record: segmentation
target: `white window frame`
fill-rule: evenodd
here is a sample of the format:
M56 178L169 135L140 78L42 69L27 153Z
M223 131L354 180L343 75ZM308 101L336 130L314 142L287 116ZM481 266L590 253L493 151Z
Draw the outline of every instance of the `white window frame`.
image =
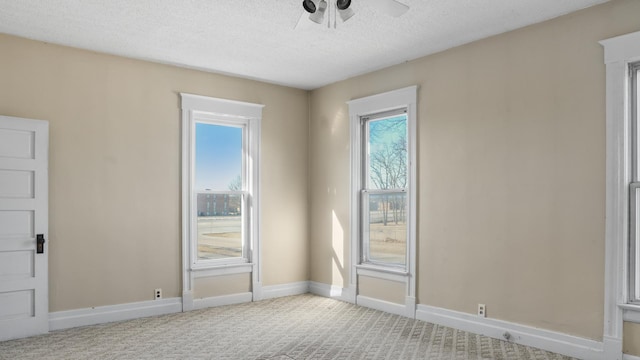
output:
M251 273L253 297L254 301L262 298L260 262L261 255L260 244L259 188L260 124L264 105L236 101L183 93L181 93L182 123L182 255L183 269L183 311L193 310L193 286L195 278L244 273ZM197 260L197 190L194 186L195 166L195 123L207 123L220 125L244 127L243 151L247 162L242 166L245 173L242 193L244 196L245 216L247 220L243 225L246 236L246 255L243 250L243 258L204 260Z
M622 351L622 330L624 321L640 322L640 306L630 303L629 285L630 277L629 255L630 245L630 184L632 180L633 121L631 111L629 75L630 64L640 61L640 31L601 41L604 48L604 61L606 65L606 182L605 261L605 303L604 346L605 358L620 358Z
M640 272L640 258L638 255L640 248L640 222L637 220L640 215L640 139L639 133L640 125L638 114L638 80L638 72L640 72L640 61L629 65L629 98L630 112L632 127L632 182L630 185L630 218L629 255L629 263L628 282L629 290L627 295L629 303L640 306L640 288L639 284Z
M404 316L415 318L416 298L416 224L417 202L416 198L417 176L417 85L404 88L349 101L348 100L350 123L351 166L350 222L351 268L349 280L349 295L346 299L358 303L358 298L356 294L358 275L406 283ZM408 235L406 264L404 268L362 262L362 238L363 232L360 225L361 221L361 188L363 183L362 154L364 136L361 124L361 117L395 110L406 107L408 132L407 136L408 154L407 229Z

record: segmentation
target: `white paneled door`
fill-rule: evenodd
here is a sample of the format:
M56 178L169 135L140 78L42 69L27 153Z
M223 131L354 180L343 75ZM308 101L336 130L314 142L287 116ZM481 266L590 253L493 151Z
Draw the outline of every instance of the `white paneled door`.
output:
M48 122L44 121L0 116L0 341L34 335L48 332L48 254Z

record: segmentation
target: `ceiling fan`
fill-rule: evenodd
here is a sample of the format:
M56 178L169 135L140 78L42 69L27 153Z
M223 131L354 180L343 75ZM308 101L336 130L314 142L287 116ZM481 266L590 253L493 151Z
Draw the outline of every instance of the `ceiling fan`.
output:
M334 29L336 26L336 12L344 23L356 14L351 7L351 0L303 0L302 5L305 11L310 14L309 19L318 24L324 23L325 14L328 13L327 27L331 27L331 9L333 9L333 21ZM408 6L396 0L367 0L367 3L375 7L379 10L393 17L399 17L409 10ZM304 12L300 19L304 17Z

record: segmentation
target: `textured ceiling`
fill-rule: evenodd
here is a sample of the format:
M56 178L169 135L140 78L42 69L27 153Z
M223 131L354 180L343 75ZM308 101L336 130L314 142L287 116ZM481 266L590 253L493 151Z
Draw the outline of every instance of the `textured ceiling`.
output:
M398 0L411 8L400 18L394 18L380 11L366 0L351 0L356 15L344 24L338 19L336 28L314 24L304 16L300 0L0 0L0 32L43 41L134 58L227 74L305 89L312 89L344 79L410 60L489 36L542 21L609 0Z

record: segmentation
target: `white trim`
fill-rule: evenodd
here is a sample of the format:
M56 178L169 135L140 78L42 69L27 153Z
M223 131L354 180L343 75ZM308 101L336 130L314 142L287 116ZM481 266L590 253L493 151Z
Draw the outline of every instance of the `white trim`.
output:
M193 292L191 291L187 291L182 293L182 311L184 312L193 310Z
M626 34L612 38L606 39L599 42L605 48L605 55L604 59L606 64L618 62L625 62L630 63L640 59L640 32L636 32L632 33Z
M198 278L215 276L248 273L252 272L254 265L250 263L244 263L240 264L229 264L218 266L212 267L192 268L191 270L193 273L194 278Z
M297 295L304 294L309 292L309 281L303 281L297 282L284 284L264 286L262 288L262 299L269 299Z
M181 99L182 109L188 109L205 112L221 116L226 116L230 115L249 119L254 118L261 118L264 105L225 99L211 97L186 93L180 93Z
M405 296L405 312L404 316L415 319L416 318L416 314L417 304L416 297L409 296Z
M182 301L183 311L187 311L195 308L197 303L203 304L202 300L193 300L193 293L194 281L196 277L222 275L251 272L252 294L252 299L256 301L262 298L261 258L260 237L260 218L259 214L260 202L260 164L260 138L262 111L264 105L183 93L181 93L182 125L182 179L181 183L182 193L182 267L183 278ZM192 156L194 124L198 119L243 122L247 127L248 137L247 141L248 151L245 167L248 172L246 188L250 194L247 201L249 223L247 229L250 242L247 254L249 263L212 266L196 264L192 248L192 200L193 187L192 183L193 161Z
M251 212L251 222L249 225L251 237L251 261L254 265L252 275L252 283L253 301L258 301L263 298L262 281L262 272L261 261L262 257L261 236L261 216L260 205L261 183L260 179L261 135L261 125L262 107L265 105L261 105L260 117L250 120L249 125L251 130L249 134L249 142L253 149L249 158L249 166L252 176L250 177L248 187L252 189L252 196L250 199L249 207Z
M252 287L253 301L260 301L264 299L264 289L261 282L257 281L256 281L255 277L252 277L253 282L252 283Z
M71 328L75 327L99 324L140 318L175 313L182 311L182 302L181 298L169 298L164 299L95 307L55 312L49 313L49 328L51 331Z
M183 312L182 299L179 297L121 304L54 312L48 314L49 331L113 322L181 312ZM252 292L243 293L191 300L192 310L218 306L252 302ZM302 294L307 293L309 289L309 281L291 283L264 287L265 299ZM190 291L187 296L192 297Z
M638 304L620 304L617 306L624 310L627 310L636 311L640 312L640 305Z
M406 305L387 301L369 297L361 295L357 295L356 301L358 306L362 306L385 312L402 316L408 317L406 310Z
M247 293L242 293L226 295L205 298L193 299L193 309L195 310L213 307L238 304L243 303L252 302L253 298L253 294L250 292L245 292Z
M367 265L356 265L356 269L357 275L367 276L370 277L392 281L404 283L408 283L409 274L404 271L396 271L389 268L382 268L374 267Z
M620 339L613 337L603 336L603 354L602 359L610 360L622 360L622 353L623 343L622 339Z
M474 315L421 304L417 306L416 319L498 339L505 340L504 333L508 332L511 336L509 341L524 345L538 348L556 353L587 360L594 359L603 359L603 343L562 333L541 329L500 320L478 317ZM609 360L614 358L605 358Z
M358 268L366 268L367 276L397 281L406 283L405 297L415 299L416 294L416 281L417 257L416 253L417 203L417 96L418 86L410 86L404 88L348 101L350 122L350 165L351 169L350 190L350 213L351 231L350 236L351 258L349 284L349 288L353 289L354 301L357 287L357 275L361 272ZM406 274L402 280L392 274L397 272L390 269L383 272L373 267L360 264L360 257L362 252L360 244L360 191L362 182L360 165L362 161L362 130L360 122L361 116L388 111L405 107L407 111L409 171L408 209L409 215L407 221L408 236ZM407 302L404 314L415 314L415 301L412 306Z
M358 288L354 286L350 286L344 289L343 293L344 301L350 302L351 303L356 304L357 289Z
M636 323L640 323L640 310L639 312L636 305L635 308L623 308L623 321L631 322Z
M629 210L629 186L631 179L631 121L629 111L628 64L640 59L640 31L600 41L604 48L606 69L606 190L605 235L604 334L603 340L605 353L608 359L622 359L623 311L618 305L628 302L628 290Z
M417 86L411 86L387 92L347 101L349 108L350 115L354 115L358 116L370 114L374 112L381 112L391 110L405 106L407 106L415 101L417 90Z
M182 280L182 301L183 311L189 311L193 309L193 289L194 277L191 271L191 266L190 255L191 251L190 238L190 232L191 212L191 207L189 202L191 197L191 165L190 160L191 130L191 121L189 120L191 115L191 110L183 107L181 118L181 216Z
M311 281L309 283L309 292L313 294L329 298L331 298L351 303L356 303L356 294L354 288L343 288L338 286L332 285Z
M640 360L640 356L636 356L628 354L623 354L623 360Z
M350 267L349 286L357 289L357 271L356 266L360 264L361 250L359 216L360 200L359 196L361 183L361 172L358 168L362 162L362 158L361 125L357 114L352 113L351 105L349 105L350 115L350 166L351 170L350 179L350 223L351 227L350 242Z

